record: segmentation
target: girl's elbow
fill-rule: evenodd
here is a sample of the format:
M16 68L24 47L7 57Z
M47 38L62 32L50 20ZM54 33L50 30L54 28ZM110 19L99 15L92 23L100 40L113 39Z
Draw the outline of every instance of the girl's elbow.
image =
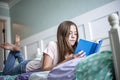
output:
M49 71L53 68L48 67L42 67L42 71Z

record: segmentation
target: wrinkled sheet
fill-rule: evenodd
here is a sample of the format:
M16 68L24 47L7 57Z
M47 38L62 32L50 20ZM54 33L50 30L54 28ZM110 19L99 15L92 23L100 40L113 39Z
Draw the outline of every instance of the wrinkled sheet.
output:
M33 71L20 74L16 77L16 80L28 80L31 75L31 74L41 71L41 69L38 69Z
M2 76L1 74L0 79L1 80L15 80L17 76L18 75L9 76L11 75Z
M28 79L33 72L26 72L28 73L23 73L18 75L16 78L16 80L28 80Z
M35 73L41 70L39 69L31 72L29 72L16 75L2 75L0 76L0 80L28 80L28 79L32 73Z
M85 60L81 58L78 58L74 59L59 65L57 67L53 68L53 71L52 69L48 75L48 80L75 80L76 78L75 74L76 72L75 73L76 66L80 61Z

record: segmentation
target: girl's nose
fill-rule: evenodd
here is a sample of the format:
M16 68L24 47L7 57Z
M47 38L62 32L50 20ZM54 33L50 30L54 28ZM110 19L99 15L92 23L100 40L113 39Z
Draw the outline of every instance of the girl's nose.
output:
M73 35L72 33L72 37L75 37L74 33Z

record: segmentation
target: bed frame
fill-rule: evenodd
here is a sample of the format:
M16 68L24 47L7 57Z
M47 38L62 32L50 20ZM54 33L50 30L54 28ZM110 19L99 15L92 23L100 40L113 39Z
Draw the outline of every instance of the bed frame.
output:
M111 28L109 32L109 36L111 45L112 52L113 54L113 58L114 64L115 74L116 80L120 80L120 24L118 15L114 13L115 14L111 14L108 19L111 26Z

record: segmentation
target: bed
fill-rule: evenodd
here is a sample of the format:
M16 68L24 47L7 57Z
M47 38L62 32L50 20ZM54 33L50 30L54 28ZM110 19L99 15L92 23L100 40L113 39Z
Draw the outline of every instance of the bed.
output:
M120 71L119 66L120 68L120 62L119 60L120 56L119 52L120 52L119 48L120 46L120 35L119 18L117 14L115 12L108 17L109 22L111 26L111 28L108 33L109 33L110 42L111 46L111 50L104 50L99 52L95 54L93 54L89 56L84 59L74 59L65 63L62 64L54 68L50 71L32 73L29 78L29 80L120 80Z
M111 46L111 50L105 50L95 54L93 54L89 56L84 59L74 59L65 63L62 64L54 68L50 71L46 73L47 72L41 72L33 73L29 78L29 80L120 80L120 59L119 61L120 56L119 51L120 53L120 24L118 14L114 13L108 17L109 22L111 26L111 28L108 33L109 33L110 42ZM43 75L44 74L46 75Z
M52 70L51 71L37 72L32 72L26 73L10 76L11 75L4 76L0 76L0 80L32 80L64 80L120 80L120 71L119 66L120 68L120 62L119 60L120 56L119 51L120 53L120 35L119 18L117 14L116 13L109 15L109 19L108 17L111 27L111 28L108 33L109 33L110 42L111 46L111 51L107 50L104 50L99 52L95 54L93 54L83 59L78 59L78 58L67 62L60 65L56 67Z

